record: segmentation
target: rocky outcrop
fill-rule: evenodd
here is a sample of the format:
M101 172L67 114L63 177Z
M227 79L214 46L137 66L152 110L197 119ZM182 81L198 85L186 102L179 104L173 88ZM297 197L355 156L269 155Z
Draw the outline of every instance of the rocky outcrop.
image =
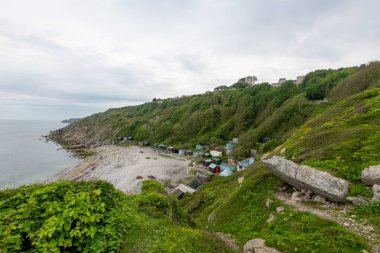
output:
M376 184L380 185L380 165L375 165L377 166L370 166L362 171L361 178L362 182L368 185L372 185Z
M373 184L373 196L372 200L373 202L376 201L380 201L380 185L375 184L374 186Z
M347 197L346 200L350 201L354 206L367 205L370 203L365 199L361 197Z
M281 253L281 252L273 248L269 247L265 245L265 240L264 240L260 238L256 238L245 243L243 250L244 253Z
M343 202L349 190L349 183L345 180L335 177L330 174L326 172L320 171L311 167L303 165L299 165L293 162L282 157L277 156L273 156L272 158L262 161L264 165L272 171L272 172L283 180L299 189L306 189L311 191L316 194L323 196L332 201L339 202Z

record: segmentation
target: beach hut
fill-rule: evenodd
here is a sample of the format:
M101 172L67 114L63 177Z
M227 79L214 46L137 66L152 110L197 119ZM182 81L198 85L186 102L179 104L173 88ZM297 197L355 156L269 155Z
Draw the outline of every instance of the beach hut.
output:
M198 157L203 157L204 153L199 151L194 151L193 153L193 157L200 158Z
M182 199L184 195L184 192L180 191L182 190L176 189L172 194L176 197L178 198L176 199Z
M210 160L212 160L214 164L220 165L222 162L222 160L218 158L213 158Z
M234 170L234 166L231 165L227 163L222 163L218 166L220 166L220 171L228 170L232 171Z
M165 145L161 144L159 144L158 147L160 150L166 150L167 147Z
M185 155L186 151L187 150L180 149L178 153L180 155Z
M239 138L235 137L232 139L232 143L237 144L238 143L238 139Z
M211 156L216 157L221 157L222 156L222 152L214 150L210 151Z
M188 186L193 189L197 190L200 187L205 183L209 181L210 180L210 176L205 175L201 174L199 174L186 186Z
M226 146L226 150L232 150L233 149L235 145L232 143L227 143Z
M219 175L224 177L233 175L233 171L227 170L223 170L225 171L222 171Z
M208 166L208 170L213 173L219 173L220 171L220 167L217 165L213 163L212 163Z
M204 148L204 146L200 144L197 144L195 148L198 150L203 150Z
M212 163L214 162L210 159L208 159L204 161L203 164L203 165L207 167Z
M239 171L244 169L248 167L254 163L255 161L256 160L252 157L250 158L249 158L239 161L238 162L237 170Z
M175 190L179 190L185 193L188 193L193 194L196 190L186 185L182 184L178 185L175 189Z
M227 161L227 163L233 166L236 166L236 158L234 157L229 157Z

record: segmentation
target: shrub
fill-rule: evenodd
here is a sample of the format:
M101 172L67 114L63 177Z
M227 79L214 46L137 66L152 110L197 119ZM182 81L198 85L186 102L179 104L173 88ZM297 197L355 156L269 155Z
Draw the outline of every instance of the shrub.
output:
M137 205L138 203L139 210L144 212L150 216L155 217L170 216L171 214L171 210L170 205L168 199L169 198L165 195L154 193L150 192L152 193L147 193L137 196L136 199Z
M130 227L135 225L137 221L135 217L130 214L130 209L127 204L126 196L111 185L101 181L76 183L64 181L45 185L33 185L15 190L13 195L2 198L0 202L0 244L3 252L90 252L116 252L120 250Z

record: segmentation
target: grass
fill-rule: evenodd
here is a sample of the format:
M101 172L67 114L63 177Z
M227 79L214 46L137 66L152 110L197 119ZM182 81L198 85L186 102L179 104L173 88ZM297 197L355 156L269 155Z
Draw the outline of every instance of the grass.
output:
M380 231L380 201L379 201L367 206L358 206L354 208L351 212L352 215L356 215L357 217L358 218L367 220L375 226L375 229L376 227L379 233Z
M284 145L286 149L285 157L290 158L294 155L294 161L325 170L337 176L358 184L360 179L361 171L368 166L373 165L380 164L380 128L377 127L380 123L380 88L364 91L358 95L346 99L331 107L319 116L311 120L296 132ZM368 196L368 192L363 194Z
M185 211L179 207L175 199L171 199L160 184L154 180L144 181L142 188L142 195L136 196L128 196L116 189L110 184L102 181L82 182L78 183L74 182L64 181L48 184L41 184L21 187L16 189L0 191L0 251L5 253L10 252L168 252L233 252L224 242L198 230L191 228L187 222L188 217Z
M194 195L185 196L181 205L189 211L191 217L197 226L206 229L232 234L242 247L246 241L259 237L266 240L267 244L284 252L357 252L368 247L363 239L334 222L322 219L312 214L299 212L279 201L274 195L280 181L257 163L253 168L237 173L227 178L215 178L212 182L208 183ZM285 211L278 215L275 210L279 206L285 206ZM266 222L272 212L276 217L270 225ZM237 179L244 175L244 181L240 188ZM267 200L271 200L271 204L267 206Z

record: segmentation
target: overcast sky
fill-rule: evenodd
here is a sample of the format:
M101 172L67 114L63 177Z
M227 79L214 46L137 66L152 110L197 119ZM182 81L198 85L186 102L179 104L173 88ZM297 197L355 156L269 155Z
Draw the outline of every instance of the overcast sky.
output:
M61 0L0 0L0 119L61 119L84 116L110 108L143 103L155 97L163 98L204 92L222 84L230 84L245 76L256 75L259 82L274 82L280 77L292 78L319 68L333 68L356 65L380 58L380 1L376 0L223 0L138 0L134 1L122 0Z

